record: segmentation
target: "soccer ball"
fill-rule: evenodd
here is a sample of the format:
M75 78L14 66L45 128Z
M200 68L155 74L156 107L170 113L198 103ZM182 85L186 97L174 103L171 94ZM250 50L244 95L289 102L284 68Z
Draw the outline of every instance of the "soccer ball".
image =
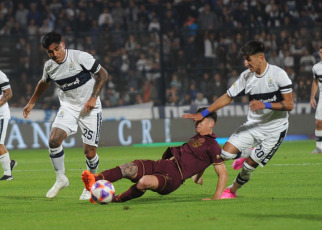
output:
M107 204L111 202L115 194L115 189L112 183L106 180L97 180L92 186L90 192L91 190L91 196L93 200L94 201L101 204Z

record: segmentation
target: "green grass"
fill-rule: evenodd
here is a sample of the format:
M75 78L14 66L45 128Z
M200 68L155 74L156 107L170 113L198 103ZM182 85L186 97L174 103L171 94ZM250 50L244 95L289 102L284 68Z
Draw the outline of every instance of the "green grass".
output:
M55 181L55 176L49 159L47 150L18 150L10 152L12 158L19 162L13 173L15 179L11 181L1 181L0 186L0 230L19 229L45 230L50 229L86 230L101 229L234 229L242 230L247 229L284 229L322 229L322 182L321 178L322 170L322 154L318 155L309 154L315 146L314 141L288 142L283 143L281 147L267 166L257 168L249 183L238 191L238 198L234 200L206 201L201 201L202 198L211 197L215 189L217 178L213 168L209 166L204 175L204 183L201 187L189 180L174 193L164 196L148 191L143 197L124 203L100 205L78 200L83 188L80 176L85 167L85 159L82 153L82 149L65 149L65 155L66 173L70 181L70 186L59 193L58 197L50 200L44 197ZM138 159L159 159L166 147L138 147L112 147L99 149L100 163L100 170L109 168ZM124 192L132 183L126 179L114 183L117 193ZM228 185L235 179L237 172L231 169L231 162L226 162L229 176Z

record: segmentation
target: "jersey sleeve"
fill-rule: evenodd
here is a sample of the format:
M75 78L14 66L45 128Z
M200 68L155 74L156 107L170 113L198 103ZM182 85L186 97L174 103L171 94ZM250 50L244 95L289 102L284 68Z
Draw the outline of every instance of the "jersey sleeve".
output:
M284 70L281 70L278 75L277 78L277 83L281 93L284 94L292 92L292 82Z
M2 91L7 89L10 88L9 80L7 76L2 72L0 70L0 87Z
M314 80L315 78L316 80L317 76L315 69L315 66L313 66L312 71Z
M232 85L227 91L227 93L229 96L230 97L234 97L241 96L245 95L246 79L245 74L246 76L247 71L244 71L239 77Z
M47 70L49 66L49 61L47 61L44 65L42 77L42 80L47 83L51 81L51 79L48 73L47 74Z
M223 162L223 161L220 155L221 153L221 148L220 146L216 140L214 140L210 146L209 145L208 151L211 151L212 155L212 162L213 160L212 164L222 164Z
M80 65L88 71L94 74L95 73L96 73L100 70L101 66L94 58L92 55L86 52L81 52L79 56L79 61Z

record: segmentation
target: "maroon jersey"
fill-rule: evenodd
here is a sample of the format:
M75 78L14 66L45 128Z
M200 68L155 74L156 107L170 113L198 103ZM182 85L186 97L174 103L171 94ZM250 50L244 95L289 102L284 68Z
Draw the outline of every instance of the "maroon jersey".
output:
M209 165L214 164L220 164L224 162L220 156L221 152L221 148L217 141L215 140L216 136L214 134L208 135L203 136L199 134L194 135L189 141L181 146L177 147L171 147L167 149L163 156L163 159L171 158L172 154L174 156L178 165L180 171L181 171L183 179L184 180L192 176L201 172L206 169Z

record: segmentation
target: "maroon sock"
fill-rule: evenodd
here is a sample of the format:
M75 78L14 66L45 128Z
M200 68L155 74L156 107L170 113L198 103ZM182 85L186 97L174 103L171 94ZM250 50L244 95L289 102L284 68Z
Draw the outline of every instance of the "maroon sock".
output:
M123 176L120 167L116 166L118 167L116 167L112 169L106 170L96 175L95 176L96 181L99 180L109 180L107 181L113 182L117 181L123 178Z
M129 200L137 198L142 196L145 192L143 192L137 189L136 184L134 184L125 192L120 195L118 195L114 197L112 202L125 202Z

